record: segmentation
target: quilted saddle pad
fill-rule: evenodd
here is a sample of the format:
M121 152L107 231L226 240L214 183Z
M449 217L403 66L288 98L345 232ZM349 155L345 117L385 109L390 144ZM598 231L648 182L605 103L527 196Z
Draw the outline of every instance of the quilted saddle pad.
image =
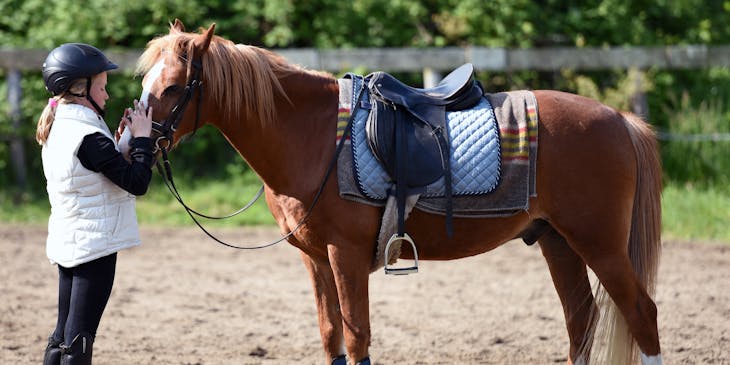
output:
M492 106L484 96L475 107L467 110L446 112L447 125L450 144L450 156L453 196L479 195L491 192L499 184L501 163L500 152L500 133ZM355 112L351 134L351 144L353 160L353 174L359 190L366 197L376 200L386 200L388 191L394 183L368 146L365 129L369 111L366 106L368 102L361 102L360 107L354 108ZM444 177L425 187L421 197L443 197L445 193ZM351 100L355 100L364 86L361 76L352 76ZM360 100L367 101L369 96L366 88Z

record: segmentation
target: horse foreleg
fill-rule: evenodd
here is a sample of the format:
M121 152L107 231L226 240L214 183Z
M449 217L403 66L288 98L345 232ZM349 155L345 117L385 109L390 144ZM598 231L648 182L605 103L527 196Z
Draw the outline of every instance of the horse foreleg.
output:
M593 297L585 263L569 246L562 236L551 228L539 238L539 243L549 268L553 282L563 307L570 343L569 359L568 364L585 365L589 357L591 341L588 329L591 324L591 309L595 307L595 302Z
M370 364L368 353L371 335L370 329L369 314L368 284L370 263L372 259L372 251L368 252L367 245L341 247L334 245L328 245L328 251L329 261L333 271L340 305L344 338L348 356L352 363L361 364Z
M318 314L319 325L321 338L328 364L337 364L341 359L344 363L345 348L343 340L342 317L340 313L340 306L333 272L328 262L324 259L320 259L314 258L303 252L301 254L302 260L310 275L316 303Z

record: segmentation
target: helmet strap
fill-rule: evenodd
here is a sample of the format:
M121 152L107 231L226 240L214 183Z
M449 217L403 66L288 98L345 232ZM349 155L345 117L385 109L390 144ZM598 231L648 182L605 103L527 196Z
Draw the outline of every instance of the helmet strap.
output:
M105 115L105 111L101 108L99 106L93 99L91 96L91 87L92 81L91 77L87 77L87 85L86 98L92 105L96 110L99 115L100 115L103 119Z

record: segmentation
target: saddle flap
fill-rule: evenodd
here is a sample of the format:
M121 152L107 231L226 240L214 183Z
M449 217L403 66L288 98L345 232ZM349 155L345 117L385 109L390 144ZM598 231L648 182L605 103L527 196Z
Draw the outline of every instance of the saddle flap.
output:
M366 133L369 146L386 171L393 180L396 175L396 167L399 160L406 165L406 185L410 187L421 187L431 184L443 176L447 161L443 160L445 154L448 158L448 153L443 153L438 139L437 132L431 125L424 123L409 113L402 112L376 99L371 99L372 107L366 125ZM396 133L397 123L404 123L405 131L405 156L397 156L396 151Z

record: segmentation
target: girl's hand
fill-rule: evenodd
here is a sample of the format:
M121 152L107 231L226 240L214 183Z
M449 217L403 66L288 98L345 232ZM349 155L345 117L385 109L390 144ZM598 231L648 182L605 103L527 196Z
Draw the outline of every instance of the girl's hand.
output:
M117 142L118 144L119 142L121 137L125 130L126 124L126 123L130 118L131 109L129 108L125 108L122 118L121 118L117 129L115 132L115 138Z
M152 129L152 117L153 111L151 107L147 109L144 104L135 99L134 102L134 110L128 108L124 114L129 118L122 118L126 128L129 128L133 137L150 137ZM121 123L119 128L122 128Z

